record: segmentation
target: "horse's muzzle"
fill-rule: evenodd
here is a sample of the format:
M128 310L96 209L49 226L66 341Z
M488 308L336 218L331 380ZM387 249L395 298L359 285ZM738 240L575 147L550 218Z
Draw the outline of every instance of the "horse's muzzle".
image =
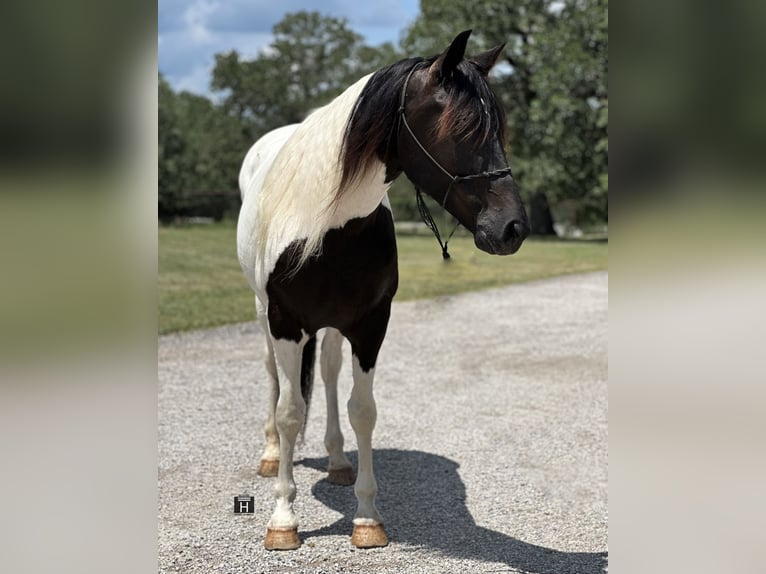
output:
M524 240L530 234L530 229L525 217L509 220L499 225L495 225L479 223L474 234L474 240L477 248L490 254L501 255L507 255L516 253L519 249Z

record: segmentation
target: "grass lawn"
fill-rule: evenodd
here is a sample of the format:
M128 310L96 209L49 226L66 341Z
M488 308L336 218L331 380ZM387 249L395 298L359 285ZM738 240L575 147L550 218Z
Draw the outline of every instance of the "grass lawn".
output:
M159 228L159 332L163 333L211 327L230 323L253 320L255 316L253 294L240 269L236 255L235 224L229 223ZM607 269L608 242L568 241L541 239L528 239L517 254L509 257L490 256L477 250L470 236L455 236L450 242L451 261L442 262L438 245L432 236L403 235L398 238L400 282L396 300L400 301L444 295L561 275Z

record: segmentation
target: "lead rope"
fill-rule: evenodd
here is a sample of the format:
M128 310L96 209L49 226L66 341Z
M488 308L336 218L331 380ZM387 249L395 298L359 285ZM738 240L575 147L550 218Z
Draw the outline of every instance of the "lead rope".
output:
M442 252L442 256L444 260L449 260L451 257L448 251L448 243L459 226L460 222L457 222L448 236L446 241L442 242L441 236L436 223L431 214L422 196L422 194L419 188L416 188L416 199L419 212L422 219L425 224L432 232L440 245Z

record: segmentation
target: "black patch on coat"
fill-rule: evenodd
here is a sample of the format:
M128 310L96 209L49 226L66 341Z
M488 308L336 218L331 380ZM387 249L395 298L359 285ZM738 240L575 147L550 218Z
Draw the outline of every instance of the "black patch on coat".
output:
M391 302L398 286L397 249L391 212L381 204L368 216L350 220L342 228L329 230L323 238L320 254L311 258L295 272L292 260L302 247L302 241L293 242L280 256L267 284L269 329L275 338L300 341L303 331L313 336L320 328L331 327L338 329L350 342L354 353L365 372L373 368L387 328Z

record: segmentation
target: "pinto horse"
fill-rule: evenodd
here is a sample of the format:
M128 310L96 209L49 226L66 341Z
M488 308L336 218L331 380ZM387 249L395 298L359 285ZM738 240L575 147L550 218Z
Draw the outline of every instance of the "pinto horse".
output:
M270 550L299 548L298 521L293 505L296 494L293 472L294 445L304 424L313 378L317 332L324 328L320 364L326 392L328 413L325 444L329 454L329 481L339 484L354 484L358 507L353 522L352 544L361 548L384 546L389 542L375 501L377 490L372 461L372 434L376 420L373 381L377 357L386 332L392 300L398 286L397 249L387 187L402 173L472 232L477 248L492 254L515 254L529 232L527 217L504 153L505 115L486 80L502 49L501 45L468 59L464 57L470 30L459 34L444 52L430 58L408 58L362 78L327 105L314 111L302 123L278 128L257 140L245 157L239 180L243 201L237 231L238 260L255 294L257 314L267 336L266 365L271 385L265 448L258 473L263 476L277 476L275 509L268 524L264 546ZM343 452L343 437L339 428L337 386L343 336L351 343L354 385L347 406L358 447L358 472L356 476Z

